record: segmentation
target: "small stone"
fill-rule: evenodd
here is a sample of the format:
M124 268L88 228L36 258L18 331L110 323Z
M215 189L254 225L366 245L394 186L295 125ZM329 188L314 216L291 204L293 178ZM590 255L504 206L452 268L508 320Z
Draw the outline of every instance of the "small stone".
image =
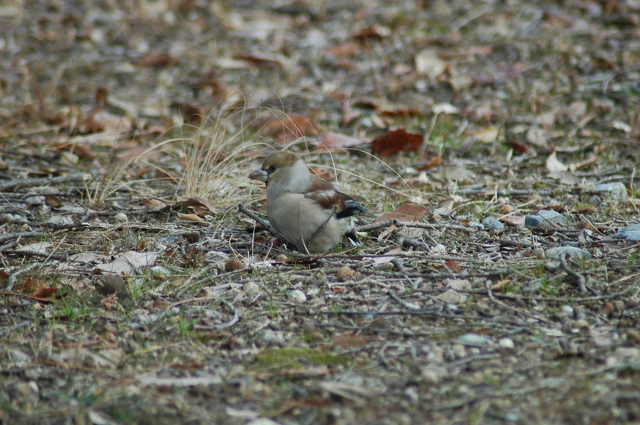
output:
M569 317L573 317L574 315L574 310L572 306L568 305L563 305L561 308L561 310L562 314Z
M449 289L444 292L436 296L435 298L439 299L439 300L448 304L458 304L463 303L467 300L467 295L457 292L453 289Z
M487 217L482 220L482 224L484 225L487 230L492 231L498 233L503 231L505 226L504 225L504 224L494 217Z
M128 222L128 218L127 215L121 212L120 212L116 214L115 213L114 220L119 223L124 223Z
M276 331L269 329L263 329L258 335L262 342L268 345L285 345L285 338L284 333L280 331Z
M567 225L567 218L561 214L553 210L541 210L535 215L529 215L525 216L525 227L533 229L551 230L562 227Z
M470 334L465 334L457 338L455 341L459 344L466 345L464 346L480 347L489 345L491 343L491 339L487 337L482 335L469 333Z
M296 289L297 290L291 290L288 294L288 298L293 302L298 304L302 304L306 302L307 298L304 292Z
M498 343L499 346L506 349L513 349L515 346L515 344L512 339L508 338L504 337L506 338L501 338Z
M628 195L626 187L623 182L614 182L610 183L599 184L595 187L594 191L601 195L606 196L612 200L623 201L628 199Z
M283 254L280 254L275 257L275 260L280 263L286 264L289 262L289 258L287 255Z
M248 296L253 297L260 295L262 291L256 282L250 281L246 283L243 286L244 291Z
M484 230L485 226L481 223L477 221L469 221L468 226L478 230Z
M48 224L50 224L58 226L67 226L72 225L74 224L73 219L69 216L63 216L58 215L54 216L51 216L47 221Z
M589 324L586 320L582 319L581 319L573 322L573 326L574 326L577 328L589 328L590 325Z
M613 237L625 239L633 241L640 241L640 223L636 224L630 225L619 230Z
M45 204L45 197L40 195L33 195L35 196L30 196L25 199L26 204L33 206L41 205Z
M166 280L170 275L171 277L171 271L168 269L162 266L154 266L150 268L150 271L153 277L159 280Z
M515 209L512 205L506 204L504 205L502 205L499 210L501 214L507 214L512 213Z
M339 281L344 281L352 280L356 277L357 273L357 272L348 266L343 266L338 269L336 275Z
M430 384L436 384L442 380L447 374L447 369L443 367L435 366L428 366L421 369L420 373L425 381Z
M569 246L562 246L548 249L544 252L547 258L555 260L559 260L566 256L573 259L591 259L592 255L587 251L583 249L575 247Z

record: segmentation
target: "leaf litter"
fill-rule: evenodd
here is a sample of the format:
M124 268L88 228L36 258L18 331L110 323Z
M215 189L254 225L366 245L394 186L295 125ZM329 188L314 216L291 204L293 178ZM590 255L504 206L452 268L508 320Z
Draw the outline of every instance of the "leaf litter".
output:
M634 423L640 418L638 377L640 360L637 167L639 156L638 64L636 2L592 1L551 6L529 1L479 5L463 0L448 2L235 2L142 2L118 5L67 0L49 5L2 5L0 100L0 252L2 368L0 423L21 423L199 423ZM245 178L263 155L272 149L291 149L309 158L320 173L363 200L371 214L354 222L358 245L346 241L338 251L314 258L293 252L237 210L238 203L263 215L265 186ZM535 217L555 210L553 227ZM488 229L491 222L510 224L499 232Z

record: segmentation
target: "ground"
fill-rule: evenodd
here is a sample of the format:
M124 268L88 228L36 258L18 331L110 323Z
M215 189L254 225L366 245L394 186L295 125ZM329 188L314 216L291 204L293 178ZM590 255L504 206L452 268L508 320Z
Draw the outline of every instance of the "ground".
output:
M638 235L626 227L638 222L638 167L640 151L640 7L638 0L563 2L511 1L261 1L141 0L136 2L52 0L0 2L0 423L5 424L502 424L627 424L640 422L640 273ZM292 251L249 216L265 217L263 184L246 178L268 152L278 149L295 150L319 173L362 202L370 211L354 220L358 243L348 241L323 256Z

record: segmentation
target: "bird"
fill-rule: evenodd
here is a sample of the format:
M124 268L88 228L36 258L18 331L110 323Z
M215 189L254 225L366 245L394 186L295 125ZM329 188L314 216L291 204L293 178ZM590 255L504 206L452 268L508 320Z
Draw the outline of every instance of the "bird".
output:
M299 251L307 254L316 253L324 253L334 248L345 234L349 232L349 222L347 218L359 213L367 212L366 208L350 196L338 191L333 184L310 172L305 162L295 154L290 152L276 152L265 158L260 169L250 173L249 178L265 182L267 187L267 212L270 223L288 244L292 245Z

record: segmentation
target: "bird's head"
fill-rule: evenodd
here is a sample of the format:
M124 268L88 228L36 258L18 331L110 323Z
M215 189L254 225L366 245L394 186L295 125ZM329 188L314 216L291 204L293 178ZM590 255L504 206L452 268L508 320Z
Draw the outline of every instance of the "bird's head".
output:
M252 172L249 176L249 178L262 181L266 183L281 176L287 176L296 168L302 165L306 170L306 167L300 158L295 154L288 152L278 152L268 156L263 162L261 168Z

